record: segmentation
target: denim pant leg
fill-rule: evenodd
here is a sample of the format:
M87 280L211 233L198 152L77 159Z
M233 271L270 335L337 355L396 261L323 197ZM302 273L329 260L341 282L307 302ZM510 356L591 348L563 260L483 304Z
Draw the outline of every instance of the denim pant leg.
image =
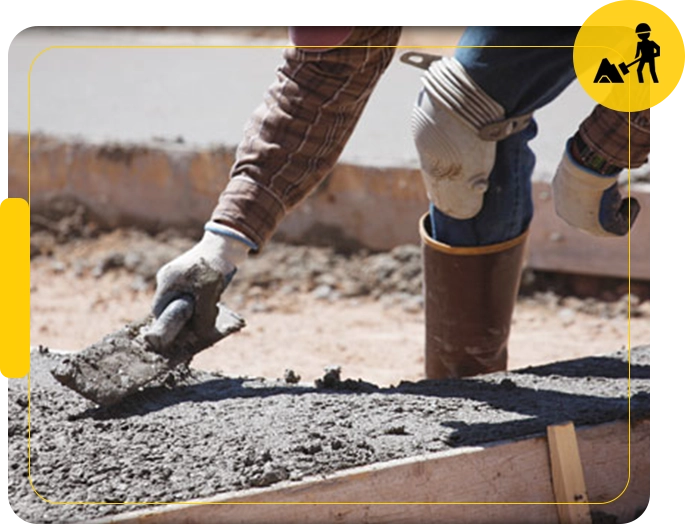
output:
M433 238L450 246L473 246L495 244L518 236L528 228L533 214L533 205L531 195L531 177L535 163L535 156L528 144L537 134L537 123L533 120L527 128L497 143L495 164L489 180L489 190L485 193L483 208L474 218L464 220L456 219L444 214L431 203L430 210ZM503 106L508 117L526 114L542 107L557 97L575 78L572 57L572 48L504 48L471 47L456 49L455 57L482 89ZM468 27L457 45L464 46L573 46L578 28L572 27L542 28L514 28Z

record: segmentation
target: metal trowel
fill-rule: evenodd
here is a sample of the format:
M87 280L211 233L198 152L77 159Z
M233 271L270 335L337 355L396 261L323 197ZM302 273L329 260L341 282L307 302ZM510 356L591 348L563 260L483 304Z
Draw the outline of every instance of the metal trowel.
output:
M241 317L217 302L223 288L220 276L210 274L208 279L206 269L200 268L200 276L194 280L195 289L192 295L185 295L172 301L157 319L151 315L106 336L100 341L75 354L67 356L50 371L59 382L101 406L112 406L182 364L190 361L194 355L244 327L245 323ZM195 304L211 304L196 312ZM205 300L198 300L204 296Z

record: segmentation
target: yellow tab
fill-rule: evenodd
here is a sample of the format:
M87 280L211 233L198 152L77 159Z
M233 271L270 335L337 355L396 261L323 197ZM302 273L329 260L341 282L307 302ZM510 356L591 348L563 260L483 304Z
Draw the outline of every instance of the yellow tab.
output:
M0 240L2 247L2 255L0 259L0 289L2 293L0 304L0 369L6 378L19 378L28 374L30 362L30 229L29 206L26 200L19 198L7 198L0 205Z

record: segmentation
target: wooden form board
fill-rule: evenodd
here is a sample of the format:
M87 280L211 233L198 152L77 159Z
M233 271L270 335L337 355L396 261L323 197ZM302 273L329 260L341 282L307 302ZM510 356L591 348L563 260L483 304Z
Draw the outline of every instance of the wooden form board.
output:
M484 447L460 449L358 468L327 477L219 496L190 505L168 505L98 520L91 523L185 524L210 522L253 523L270 522L308 524L325 522L346 523L396 523L401 524L465 522L487 524L517 523L548 524L559 522L551 478L551 468L547 440L542 436L521 441L498 443ZM577 439L591 510L616 515L618 523L629 522L649 503L649 419L631 423L631 482L627 485L629 474L628 457L629 425L624 421L577 429ZM398 504L401 502L422 502L422 504ZM506 501L529 504L502 504ZM438 502L452 502L448 504L426 504ZM312 504L326 501L333 504Z

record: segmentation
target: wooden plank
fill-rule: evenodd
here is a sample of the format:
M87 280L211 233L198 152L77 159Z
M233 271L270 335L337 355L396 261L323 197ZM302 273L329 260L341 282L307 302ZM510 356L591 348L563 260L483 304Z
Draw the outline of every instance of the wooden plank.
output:
M559 425L549 426L547 430L553 486L556 501L560 524L591 524L591 518L583 471L574 426L572 422Z
M397 523L401 524L465 522L487 524L518 522L549 524L557 519L556 503L550 476L550 464L546 437L537 437L522 441L498 443L484 447L459 449L357 468L326 477L221 495L201 501L191 501L193 505L170 505L97 520L91 523L182 524L208 522L256 523L267 522L313 524L323 522L352 523ZM648 504L649 420L632 423L631 486L626 491L628 471L628 423L623 421L579 429L577 435L581 457L588 482L590 503L606 514L620 515L618 522L630 522Z
M534 215L529 238L529 253L527 266L533 269L581 274L627 278L629 274L629 236L618 238L595 237L569 226L555 214L550 184L543 182L533 183ZM650 193L645 191L632 190L632 197L637 198L642 208L631 232L631 278L650 280Z

